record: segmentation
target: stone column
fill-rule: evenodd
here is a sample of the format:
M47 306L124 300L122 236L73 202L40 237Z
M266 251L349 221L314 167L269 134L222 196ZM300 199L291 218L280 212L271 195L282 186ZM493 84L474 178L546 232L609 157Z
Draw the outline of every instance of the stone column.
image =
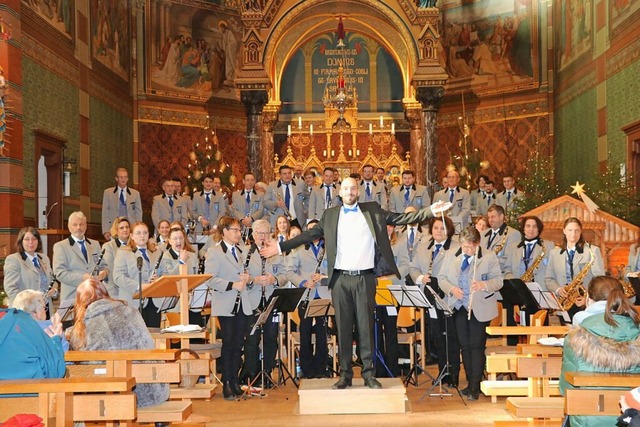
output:
M423 162L426 181L429 186L433 186L437 184L439 179L438 169L437 171L438 156L437 114L444 96L444 87L440 86L428 86L426 87L418 87L416 91L416 99L421 102L424 127L424 134L422 150L423 154L422 158ZM421 162L417 158L416 163Z
M431 186L427 179L425 164L423 160L425 158L423 138L423 121L422 106L419 101L404 102L405 117L410 126L410 143L409 152L411 153L410 166L413 171L416 178L416 183Z
M262 158L264 154L261 149L262 123L262 112L263 108L268 101L268 94L266 90L241 90L241 100L245 107L247 115L247 170L255 174L257 181L262 180L263 173L262 166Z
M263 124L262 147L262 156L261 160L262 168L261 172L262 176L261 180L267 183L275 179L274 162L274 150L275 146L274 139L274 126L277 122L280 108L280 104L270 102L263 108Z

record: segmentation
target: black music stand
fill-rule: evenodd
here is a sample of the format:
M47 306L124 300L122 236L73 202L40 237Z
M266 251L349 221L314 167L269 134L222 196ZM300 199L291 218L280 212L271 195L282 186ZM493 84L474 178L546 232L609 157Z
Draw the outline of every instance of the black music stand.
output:
M267 374L264 368L264 325L272 314L275 305L278 299L277 295L274 299L273 295L264 310L259 315L249 334L249 335L253 335L259 328L260 332L260 340L262 344L262 349L263 355L261 358L261 371L252 379L250 379L246 389L241 397L246 399L248 397L256 395L260 397L266 396L265 389L265 378L268 378L273 384L273 381L268 373ZM253 384L258 380L256 379L261 378L262 388L259 393L254 394L253 389L254 391Z
M385 362L382 352L379 347L379 339L378 335L381 328L380 323L381 321L378 315L377 307L382 307L386 308L391 306L396 307L396 302L389 287L393 285L384 286L378 285L376 288L374 316L374 370L376 369L378 361L384 368L384 369L390 378L395 377ZM397 334L397 330L393 332Z
M332 299L313 299L308 302L306 309L304 312L304 318L308 318L323 317L325 322L327 334L325 338L325 344L328 345L330 333L329 324L328 320L329 316L335 315L335 310L332 304ZM330 363L325 369L329 369L334 374L338 374ZM319 345L317 335L316 337L316 345Z
M529 312L534 312L540 309L540 306L531 291L522 280L518 278L512 279L503 279L503 286L499 292L504 302L506 302L508 306L512 307L516 305L520 307L520 311L525 313L525 324L528 311Z
M193 312L191 310L198 310L201 317L203 328L207 323L207 315L203 314L203 309L207 307L211 307L212 291L208 286L204 285L200 285L191 291L191 297L189 302L190 316Z
M388 288L394 298L400 307L410 307L428 309L434 307L427 299L421 288L417 286L391 285ZM418 362L417 341L417 320L414 311L414 344L412 349L414 356L414 365L410 369L404 380L405 387L410 383L418 388L419 384L418 379L419 370L422 370ZM422 330L423 336L423 340L422 345L425 345L426 334ZM435 380L427 371L422 371L433 380Z
M557 310L561 311L563 310L559 301L555 294L553 292L544 290L538 283L534 282L530 282L525 284L534 297L538 305L541 309L553 310Z
M435 304L433 304L438 306L445 316L444 322L445 330L445 356L446 360L444 368L440 371L438 376L430 389L426 391L420 399L421 401L428 395L431 397L449 397L453 395L447 388L442 385L442 382L445 376L449 375L451 378L450 367L451 365L449 357L449 336L448 327L449 323L447 320L453 316L453 309L440 297L436 291L428 285L425 285L425 291L431 296L430 301L433 300ZM458 393L465 406L467 406L457 385L454 382L453 386ZM430 393L436 387L438 387L439 391L438 393Z

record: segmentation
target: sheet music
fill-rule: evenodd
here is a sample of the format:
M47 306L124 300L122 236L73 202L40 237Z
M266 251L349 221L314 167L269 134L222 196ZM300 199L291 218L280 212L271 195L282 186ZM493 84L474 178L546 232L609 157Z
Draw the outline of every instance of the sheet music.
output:
M75 301L75 299L69 299L61 302L57 312L59 315L62 322L70 321L74 319L73 313L73 309Z
M537 282L529 282L525 284L531 292L539 306L544 309L562 310L562 308L554 293L549 291L544 290Z
M211 305L211 292L210 288L206 285L201 285L192 290L189 306L190 310L202 310L203 308Z

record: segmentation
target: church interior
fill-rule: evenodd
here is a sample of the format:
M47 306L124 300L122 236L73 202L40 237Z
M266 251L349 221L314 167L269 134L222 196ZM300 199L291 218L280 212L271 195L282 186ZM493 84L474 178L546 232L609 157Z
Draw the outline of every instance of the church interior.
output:
M413 170L417 184L426 186L432 198L450 169L459 171L462 188L475 189L478 175L489 176L501 192L503 176L512 176L524 194L523 211L545 216L545 237L560 243L563 219L584 211L586 234L602 249L607 273L619 277L640 234L640 104L640 0L6 0L0 6L0 264L13 251L19 230L27 225L39 229L47 252L68 236L67 219L73 211L83 211L88 221L87 237L104 242L101 224L103 190L114 186L115 170L127 168L130 186L140 192L144 222L151 224L151 206L165 179L180 178L185 195L197 192L206 173L215 173L230 198L248 171L265 184L277 179L280 165L316 172L318 185L323 169L331 166L343 179L369 165L383 169L388 185L400 184L403 170ZM408 386L411 411L401 415L294 416L297 392L292 385L232 410L218 397L194 403L194 413L212 418L205 425L288 422L292 425L362 425L421 424L435 419L439 425L492 425L495 420L509 420L503 396L494 404L487 395L468 407L457 397L419 399L428 388L423 374L420 387ZM600 209L589 214L572 191L584 183L583 191ZM265 422L262 417L272 408L276 417Z

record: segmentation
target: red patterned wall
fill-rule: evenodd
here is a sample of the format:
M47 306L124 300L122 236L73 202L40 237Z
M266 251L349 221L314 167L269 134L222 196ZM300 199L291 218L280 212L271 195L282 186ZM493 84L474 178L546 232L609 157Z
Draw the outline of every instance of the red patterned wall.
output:
M196 142L204 142L205 132L199 128L144 123L140 125L139 141L139 185L144 211L150 213L153 196L161 193L161 182L163 178L180 177L185 182L188 175L189 154ZM240 177L245 173L247 161L247 147L244 133L231 131L219 130L217 132L221 151L226 162L230 165L235 176Z

